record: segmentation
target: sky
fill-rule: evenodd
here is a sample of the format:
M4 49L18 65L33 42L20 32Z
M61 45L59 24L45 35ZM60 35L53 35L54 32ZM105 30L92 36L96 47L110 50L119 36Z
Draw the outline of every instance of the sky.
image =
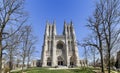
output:
M34 58L39 59L41 56L41 52L44 38L44 34L45 30L46 22L47 21L51 23L55 20L56 24L57 34L62 34L64 23L65 20L67 22L65 23L70 23L71 20L73 23L73 24L75 31L76 35L76 39L81 42L85 38L90 34L88 28L84 25L87 25L88 21L87 23L87 18L93 14L93 11L95 7L94 8L95 4L95 0L26 0L25 5L25 11L27 11L29 15L29 20L28 20L31 25L32 23L33 31L34 35L37 36L38 40L36 44L36 50L40 52L35 54L36 57ZM80 59L81 59L85 58L83 56L84 49L82 47L78 46L79 51L79 55Z

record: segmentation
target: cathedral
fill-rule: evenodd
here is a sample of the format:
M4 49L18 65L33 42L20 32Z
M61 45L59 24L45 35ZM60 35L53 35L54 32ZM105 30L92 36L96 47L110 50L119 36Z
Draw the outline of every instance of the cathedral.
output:
M72 22L68 23L64 22L64 26L63 33L62 35L57 35L56 28L56 24L54 22L51 24L47 22L45 31L44 40L42 48L41 62L41 66L44 67L49 67L64 66L68 66L66 67L73 66L82 66L83 63L85 65L86 62L84 61L85 62L80 61L78 53L78 49L76 41L75 30L74 30Z

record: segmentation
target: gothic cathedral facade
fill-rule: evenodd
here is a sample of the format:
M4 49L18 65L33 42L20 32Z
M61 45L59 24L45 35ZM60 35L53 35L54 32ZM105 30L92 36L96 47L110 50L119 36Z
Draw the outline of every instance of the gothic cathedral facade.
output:
M56 25L55 23L51 24L47 23L45 31L44 40L43 47L42 45L42 50L41 61L42 67L46 67L51 66L49 67L62 66L68 66L66 67L73 66L80 66L80 62L78 53L78 49L76 41L75 30L74 30L72 22L71 21L68 25L65 21L64 23L64 27L63 34L61 35L57 35L56 29Z

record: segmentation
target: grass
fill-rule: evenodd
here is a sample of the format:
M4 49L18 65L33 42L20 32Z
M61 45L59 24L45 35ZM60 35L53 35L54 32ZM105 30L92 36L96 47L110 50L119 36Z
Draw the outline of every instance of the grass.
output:
M98 68L91 67L92 70L99 73L101 72L101 70L98 66ZM120 71L111 70L111 73L120 73ZM108 70L106 69L104 69L105 73L108 73Z
M93 70L89 68L85 68L75 69L68 69L54 70L50 70L46 68L30 68L26 70L23 71L26 73L96 73L92 71ZM19 71L17 72L10 72L13 73L22 73Z

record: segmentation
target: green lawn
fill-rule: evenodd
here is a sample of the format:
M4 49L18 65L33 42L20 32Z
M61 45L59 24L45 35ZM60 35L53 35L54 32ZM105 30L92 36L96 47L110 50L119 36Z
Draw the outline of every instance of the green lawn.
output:
M30 68L26 70L23 72L28 73L95 73L91 70L93 69L87 68L83 69L85 68L75 69L68 69L54 70L49 70L46 68ZM10 72L13 73L22 73L20 72Z

